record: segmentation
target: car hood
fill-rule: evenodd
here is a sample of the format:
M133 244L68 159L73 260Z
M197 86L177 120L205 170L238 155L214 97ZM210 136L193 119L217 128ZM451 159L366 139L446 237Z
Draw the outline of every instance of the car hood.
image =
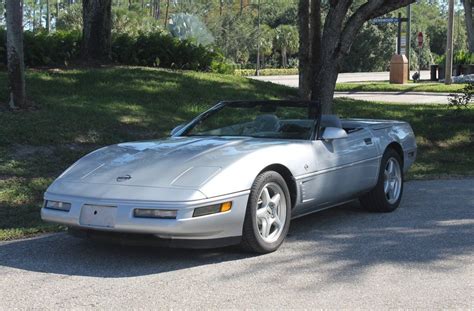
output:
M68 182L96 184L109 184L127 186L190 188L197 189L218 173L224 168L257 149L284 143L280 141L266 140L260 140L249 138L195 137L178 137L163 140L123 143L100 149L82 158L58 178L56 182Z

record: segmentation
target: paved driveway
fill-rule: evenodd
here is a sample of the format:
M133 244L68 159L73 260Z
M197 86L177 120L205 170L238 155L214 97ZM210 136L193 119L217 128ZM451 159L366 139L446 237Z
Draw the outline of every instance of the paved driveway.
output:
M373 309L406 308L440 309L445 308L474 308L474 179L459 180L417 181L406 183L404 202L396 212L389 214L374 214L363 212L355 203L316 214L293 221L288 240L278 252L262 256L244 254L233 248L208 251L198 251L105 246L95 246L62 234L58 234L0 244L0 309L25 308L103 308L108 309L141 308L149 309L178 308L250 308L254 309L299 308L369 308Z

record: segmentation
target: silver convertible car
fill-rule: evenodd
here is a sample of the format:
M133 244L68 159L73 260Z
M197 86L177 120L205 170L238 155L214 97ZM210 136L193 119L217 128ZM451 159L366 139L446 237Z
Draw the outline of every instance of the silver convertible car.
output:
M340 119L333 115L322 115L318 102L300 101L228 101L219 103L187 124L178 126L168 139L122 143L102 148L81 158L54 181L46 191L41 216L46 221L64 225L75 235L92 238L141 243L153 240L159 244L174 247L207 248L238 244L247 250L260 253L274 252L285 239L292 219L356 199L369 211L390 212L397 208L402 197L404 174L414 162L417 150L414 134L409 124L399 121L355 119Z

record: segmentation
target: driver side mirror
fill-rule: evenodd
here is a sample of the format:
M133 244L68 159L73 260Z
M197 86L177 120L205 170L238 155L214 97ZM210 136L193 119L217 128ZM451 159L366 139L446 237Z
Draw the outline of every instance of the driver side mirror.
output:
M181 124L177 126L170 132L170 136L173 136L174 135L182 129L184 128L185 124Z
M348 136L345 130L341 128L331 127L326 127L322 135L322 139L326 141L328 141L336 139L342 139L347 137Z

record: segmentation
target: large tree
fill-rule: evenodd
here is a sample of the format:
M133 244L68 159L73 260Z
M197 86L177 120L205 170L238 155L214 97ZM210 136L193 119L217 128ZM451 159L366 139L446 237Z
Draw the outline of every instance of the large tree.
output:
M7 0L5 2L7 34L7 60L9 84L10 96L9 107L12 109L23 108L27 108L28 105L26 99L25 84L24 63L23 40L23 0Z
M112 0L83 0L83 27L82 50L82 55L85 60L91 61L103 61L109 59L111 48L111 28L112 24L111 13L111 6Z
M474 53L474 35L473 14L473 5L474 1L472 0L463 0L464 9L465 13L465 21L468 39L469 52Z
M327 4L327 14L324 20L324 26L321 12L322 0L300 0L299 5L300 50L300 94L302 98L317 100L321 102L323 113L331 113L334 93L337 78L342 61L349 52L355 38L359 31L366 21L383 15L414 2L416 0L370 0L366 1L344 0L329 0Z

